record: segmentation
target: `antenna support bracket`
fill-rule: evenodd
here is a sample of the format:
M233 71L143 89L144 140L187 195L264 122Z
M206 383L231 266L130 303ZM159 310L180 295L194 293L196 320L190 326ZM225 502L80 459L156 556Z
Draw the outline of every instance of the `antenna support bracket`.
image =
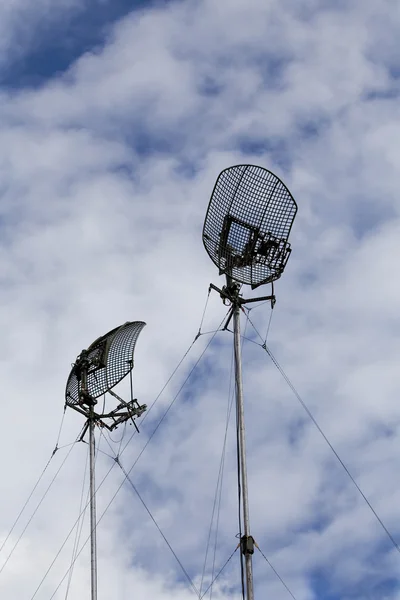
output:
M230 305L231 309L228 314L223 330L226 330L232 318L234 309L237 306L241 307L245 304L264 301L271 301L271 308L274 308L276 302L276 298L274 293L268 296L246 299L240 296L239 292L241 287L238 283L227 277L227 285L223 286L221 289L211 283L209 289L218 292L222 300L225 305ZM273 284L272 285L272 291L274 291Z

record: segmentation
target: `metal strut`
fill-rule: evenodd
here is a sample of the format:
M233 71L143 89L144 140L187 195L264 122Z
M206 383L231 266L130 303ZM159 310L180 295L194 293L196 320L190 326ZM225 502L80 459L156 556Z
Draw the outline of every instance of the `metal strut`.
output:
M233 305L234 341L235 375L236 389L236 397L238 421L239 448L240 456L240 465L241 489L243 508L244 534L241 540L241 550L245 558L246 584L247 600L254 600L253 574L252 567L252 555L254 551L254 541L250 533L249 507L246 459L245 434L244 408L243 395L241 352L240 325L240 303L238 302Z
M90 407L89 428L90 460L90 523L91 545L91 600L97 600L97 555L96 514L96 498L95 475L95 434L94 436L95 423L94 410L93 405Z
M236 392L236 399L238 426L238 434L240 469L240 475L241 497L243 509L244 534L240 541L241 551L245 558L246 584L246 600L254 600L254 592L252 562L252 558L255 543L253 538L250 533L248 490L246 458L245 429L242 372L241 345L240 320L240 313L244 304L249 303L270 300L272 308L275 303L275 295L264 296L256 298L246 299L240 296L240 284L227 276L227 284L221 289L210 283L210 289L217 291L225 304L230 304L231 308L229 312L223 329L227 329L230 322L233 317L234 333L234 353Z
M96 415L94 409L96 400L89 395L88 388L88 372L89 364L87 358L87 353L83 351L79 364L79 371L81 382L80 401L88 406L89 412L89 416L81 436L81 440L89 428L89 445L90 493L90 529L91 551L91 600L97 600L97 550L96 527L96 498L95 475L95 431Z

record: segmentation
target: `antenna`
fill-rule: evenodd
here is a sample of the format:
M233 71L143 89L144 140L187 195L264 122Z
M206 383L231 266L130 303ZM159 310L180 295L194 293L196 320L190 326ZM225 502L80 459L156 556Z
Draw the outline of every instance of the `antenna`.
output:
M131 384L131 397L128 403L111 390L128 374L132 372L134 363L133 357L136 341L146 323L139 321L126 323L112 330L92 343L87 350L82 350L73 366L67 381L65 397L68 406L87 418L80 438L81 442L89 429L90 463L90 515L91 559L91 600L97 600L97 564L95 464L95 426L104 427L111 431L130 418L137 429L134 419L140 416L146 409L147 405L141 405L133 397ZM117 399L120 403L114 408L106 409L106 397L101 410L95 410L99 397L110 393L113 400Z
M203 228L203 241L207 252L214 263L219 269L219 274L225 274L230 278L242 284L249 284L253 289L263 284L272 282L280 277L290 256L291 248L287 240L297 211L297 206L290 192L279 178L265 168L249 165L239 165L225 169L220 174L213 189Z
M270 300L272 308L275 303L273 282L282 275L291 252L288 239L297 210L297 205L289 191L281 180L271 172L259 166L247 165L237 165L223 170L218 177L213 190L207 211L203 228L203 241L206 251L219 270L219 275L226 275L226 285L221 289L210 283L210 288L218 292L224 303L231 306L224 328L226 330L233 316L234 327L234 347L238 441L240 457L240 484L244 529L240 542L241 551L245 558L246 582L246 600L254 600L252 557L255 542L250 532L245 436L240 327L240 310L245 303ZM252 289L267 283L272 284L272 295L247 299L242 297L240 291L243 284L250 285Z

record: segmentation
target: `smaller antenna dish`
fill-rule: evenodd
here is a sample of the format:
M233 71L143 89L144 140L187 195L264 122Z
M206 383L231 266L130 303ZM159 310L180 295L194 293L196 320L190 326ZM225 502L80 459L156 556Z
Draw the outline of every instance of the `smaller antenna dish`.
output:
M112 330L92 343L87 350L83 350L73 366L67 381L65 398L68 406L86 415L89 415L89 406L95 404L97 398L108 392L119 399L116 394L111 391L133 368L133 355L136 342L140 333L146 323L138 321L126 323ZM113 415L109 414L105 415L96 414L99 419Z
M251 285L252 289L264 284L272 282L279 278L283 272L291 251L288 239L297 210L297 205L290 192L281 180L271 172L261 167L252 165L237 165L223 170L218 177L213 190L207 211L203 229L203 242L207 252L219 271L237 282Z

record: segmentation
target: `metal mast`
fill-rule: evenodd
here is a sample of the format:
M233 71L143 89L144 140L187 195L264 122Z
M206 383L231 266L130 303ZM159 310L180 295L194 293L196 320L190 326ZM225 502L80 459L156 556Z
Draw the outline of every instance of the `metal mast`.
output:
M96 424L111 431L126 421L131 420L136 427L134 419L140 416L146 409L146 405L140 405L137 400L133 398L131 385L131 398L127 403L112 390L133 368L133 352L138 337L145 324L140 321L126 323L94 341L87 350L83 350L74 363L67 382L66 391L66 405L85 416L86 421L80 438L81 442L89 431L90 509L91 571L91 600L97 600L97 541L95 459L95 430ZM119 402L116 408L107 410L105 397L102 412L96 412L97 398L108 393L109 393L114 403L116 398Z
M210 288L218 292L224 303L231 306L224 328L226 330L233 317L235 379L240 479L240 493L244 530L240 541L241 551L245 559L246 589L246 600L254 600L254 592L252 558L255 543L250 531L250 523L246 455L240 322L241 307L248 303L269 300L274 307L275 301L274 293L268 296L246 299L240 294L241 284L248 284L253 289L261 285L274 282L283 272L291 251L288 239L297 210L297 206L289 191L280 179L264 168L251 165L237 165L221 172L215 184L206 215L203 230L203 242L207 252L219 271L226 276L226 285L221 289L210 283Z
M242 375L241 345L240 328L240 304L235 304L233 310L234 336L234 351L236 392L237 414L239 443L240 461L241 487L243 507L244 535L241 541L241 550L245 557L246 581L247 596L248 600L254 600L253 576L252 565L252 555L254 551L254 546L253 539L250 534L250 523L249 512L248 491L246 457L244 409Z
M90 364L87 351L83 351L77 361L81 384L79 394L81 405L88 405L88 418L81 439L82 439L88 428L89 432L89 448L90 492L90 535L91 557L91 600L97 600L97 556L96 517L96 498L95 475L95 416L94 407L96 400L90 396L88 389L88 372Z
M96 498L95 475L95 434L94 436L95 423L94 408L92 404L90 408L89 425L90 462L90 524L91 546L91 600L97 600L97 541L96 528L97 524L96 519Z

